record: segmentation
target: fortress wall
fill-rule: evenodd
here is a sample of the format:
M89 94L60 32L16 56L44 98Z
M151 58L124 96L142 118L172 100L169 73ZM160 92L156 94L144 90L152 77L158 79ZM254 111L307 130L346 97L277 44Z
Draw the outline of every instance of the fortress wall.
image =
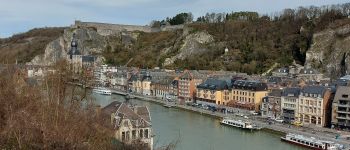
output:
M173 25L171 26L167 26L161 27L161 31L174 31L179 29L183 29L184 27L184 25Z
M148 26L129 25L113 24L101 23L91 22L87 22L75 21L75 27L94 27L101 30L106 30L121 31L139 31L148 32L152 32L152 28Z
M164 26L166 27L156 28L152 28L149 26L128 25L114 24L101 23L91 22L87 22L75 21L74 27L78 28L79 27L92 27L96 28L98 33L102 35L109 35L125 31L131 32L129 31L140 31L149 33L150 32L170 31L173 31L179 29L183 29L184 25Z

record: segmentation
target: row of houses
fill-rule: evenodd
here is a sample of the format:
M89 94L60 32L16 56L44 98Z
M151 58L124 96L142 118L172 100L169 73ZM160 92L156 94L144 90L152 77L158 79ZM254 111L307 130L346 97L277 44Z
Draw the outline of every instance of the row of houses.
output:
M350 97L346 97L350 91L347 82L350 81L350 77L343 77L332 84L314 84L312 78L307 82L302 82L296 81L291 78L287 80L282 79L271 82L271 78L264 79L260 77L232 74L225 72L221 73L208 71L200 71L190 70L180 71L154 70L122 68L118 68L116 72L105 72L106 76L103 82L109 86L116 89L147 96L154 96L163 99L170 99L178 101L181 105L187 102L192 102L219 107L227 108L234 107L254 111L260 113L262 117L276 119L282 119L286 122L298 121L306 125L328 127L332 126L341 128L350 127ZM281 84L285 80L286 84Z

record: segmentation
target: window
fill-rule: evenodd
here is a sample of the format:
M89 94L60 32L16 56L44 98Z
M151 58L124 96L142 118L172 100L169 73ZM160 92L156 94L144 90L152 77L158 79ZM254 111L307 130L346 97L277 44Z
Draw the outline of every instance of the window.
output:
M139 131L140 135L140 138L143 138L143 129L140 129L140 133Z
M125 141L125 132L122 132L122 141Z
M132 139L136 139L136 130L132 130Z
M145 138L149 138L149 136L148 129L145 129L144 131L145 133L144 134Z
M128 142L130 139L130 132L128 130L126 133L126 138L125 138Z
M344 95L346 94L342 95L343 98L348 98L348 95Z

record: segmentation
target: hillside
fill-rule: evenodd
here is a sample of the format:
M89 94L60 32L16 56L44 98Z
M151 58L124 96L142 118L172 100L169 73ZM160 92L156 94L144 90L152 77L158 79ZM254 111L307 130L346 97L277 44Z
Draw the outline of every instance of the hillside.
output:
M182 13L170 19L173 26L167 25L165 20L154 22L152 26L117 25L102 23L76 22L74 26L67 28L43 29L37 29L1 41L1 59L14 62L16 58L21 62L26 62L30 61L34 64L49 65L61 58L66 58L67 51L70 47L70 43L73 33L77 35L79 47L84 54L92 54L100 57L99 62L114 65L124 65L130 61L129 66L148 68L158 67L172 69L178 68L191 69L225 70L259 74L265 71L276 63L285 66L290 65L294 61L299 64L312 66L321 71L328 74L332 71L336 71L336 77L350 70L350 66L339 69L339 64L347 63L349 50L346 46L349 38L348 29L350 22L348 18L349 14L350 4L344 4L327 7L315 7L292 9L286 9L273 16L266 16L253 12L234 12L226 14L207 14L198 18L196 22L191 20L193 16ZM340 51L344 61L338 62L340 55ZM337 63L331 67L332 62ZM177 24L186 23L183 25Z
M37 55L44 53L44 50L47 44L62 35L63 33L64 28L36 28L38 29L33 29L27 32L19 34L17 34L9 38L1 39L0 40L0 57L1 63L14 63L17 59L19 63L24 63L30 61Z

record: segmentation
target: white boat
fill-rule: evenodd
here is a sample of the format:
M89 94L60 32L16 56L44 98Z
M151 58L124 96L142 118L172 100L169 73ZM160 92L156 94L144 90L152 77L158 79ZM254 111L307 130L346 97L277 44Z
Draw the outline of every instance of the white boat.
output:
M281 140L289 143L305 147L310 148L316 150L339 150L344 149L344 146L340 144L337 144L331 141L326 141L317 139L313 137L307 137L302 135L289 133L284 137L281 137Z
M225 118L221 121L221 125L222 124L226 125L240 128L245 129L253 130L256 129L260 129L258 128L249 121L236 120L232 119Z
M112 94L111 90L105 88L97 87L99 88L95 88L94 87L93 92L96 93L104 95L111 95Z

